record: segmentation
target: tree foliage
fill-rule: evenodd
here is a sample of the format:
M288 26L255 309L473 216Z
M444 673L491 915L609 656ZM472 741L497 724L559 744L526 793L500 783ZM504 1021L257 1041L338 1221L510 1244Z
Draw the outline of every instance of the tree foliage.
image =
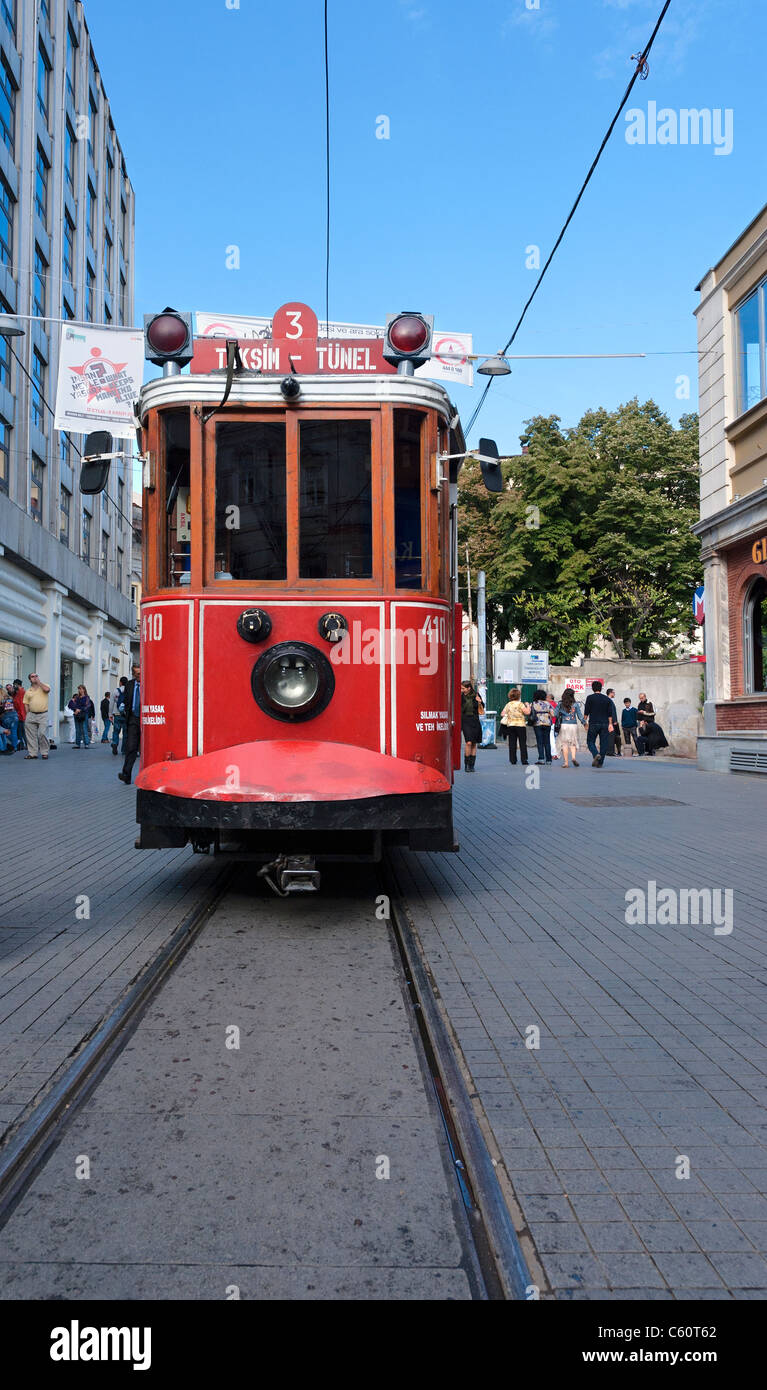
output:
M477 568L486 570L489 615L496 640L502 641L518 629L525 645L550 649L553 662L569 662L579 651L588 651L599 635L608 636L621 656L646 657L653 643L670 652L681 636L692 632L691 597L700 572L699 543L689 528L698 518L698 416L683 416L677 429L653 401L640 405L636 398L614 410L589 410L573 429L563 430L558 416L536 416L527 423L527 452L503 461L506 490L493 496L484 491L479 465L468 460L459 477L459 564L464 580L467 544L474 588Z

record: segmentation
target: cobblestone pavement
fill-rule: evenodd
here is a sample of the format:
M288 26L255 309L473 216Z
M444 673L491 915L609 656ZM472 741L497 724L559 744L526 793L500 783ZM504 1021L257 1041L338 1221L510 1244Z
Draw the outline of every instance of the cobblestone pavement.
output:
M95 1028L126 987L167 940L217 872L205 858L192 858L188 850L136 852L135 791L116 780L122 761L99 743L84 751L62 744L33 770L20 753L0 759L0 791L5 807L0 875L0 1137L39 1097L55 1074Z
M543 768L532 788L501 747L479 753L476 773L456 778L456 823L462 851L456 856L399 853L393 862L432 973L489 1121L551 1287L558 1298L763 1299L767 1293L766 947L767 868L764 831L767 778L706 773L676 759L610 759L598 770L584 751L579 769ZM658 889L732 889L732 932L709 925L633 924L631 889L652 895L651 880ZM528 1048L530 1025L540 1029L540 1047Z

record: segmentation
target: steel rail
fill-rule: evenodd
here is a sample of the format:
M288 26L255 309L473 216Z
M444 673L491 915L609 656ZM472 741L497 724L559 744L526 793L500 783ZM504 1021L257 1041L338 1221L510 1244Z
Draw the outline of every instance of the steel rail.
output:
M440 1013L419 946L400 893L391 863L384 859L382 875L390 906L390 921L406 977L452 1155L455 1173L469 1217L469 1225L490 1299L528 1300L529 1290L536 1282L529 1270L494 1165L463 1078L453 1046Z
M203 897L185 916L170 938L125 990L120 998L49 1092L0 1149L0 1228L7 1221L13 1209L59 1139L62 1128L88 1097L128 1039L144 1008L185 954L229 887L235 868L228 864L216 877Z

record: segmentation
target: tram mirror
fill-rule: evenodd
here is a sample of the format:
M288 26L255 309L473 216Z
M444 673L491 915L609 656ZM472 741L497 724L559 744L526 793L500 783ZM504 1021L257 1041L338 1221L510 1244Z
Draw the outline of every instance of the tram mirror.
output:
M489 492L500 493L503 489L503 478L496 441L485 438L480 438L478 454L484 485Z
M106 487L109 475L110 459L98 457L112 452L112 435L107 431L94 431L86 436L80 475L80 491L84 494L97 494L103 492Z

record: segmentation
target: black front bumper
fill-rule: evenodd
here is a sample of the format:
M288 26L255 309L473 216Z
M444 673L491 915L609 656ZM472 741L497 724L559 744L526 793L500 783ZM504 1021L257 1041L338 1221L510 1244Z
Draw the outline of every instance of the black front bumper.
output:
M379 843L406 845L413 849L455 851L451 793L419 793L322 802L224 801L182 798L157 792L137 790L137 820L142 830L138 844L141 848L179 847L187 843L218 846L222 841L238 841L258 852L322 853L326 847L329 858L358 857L361 836Z

